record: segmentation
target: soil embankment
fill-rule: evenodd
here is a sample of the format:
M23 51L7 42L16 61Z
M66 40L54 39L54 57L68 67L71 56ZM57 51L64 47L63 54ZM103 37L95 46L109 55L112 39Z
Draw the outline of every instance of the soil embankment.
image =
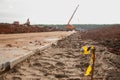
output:
M120 25L114 25L108 28L103 28L92 30L87 31L87 32L80 33L78 34L82 34L81 37L81 38L85 40L90 39L98 42L105 46L109 49L109 51L118 55L120 55Z
M45 32L58 31L62 31L64 30L60 29L54 27L50 27L38 26L31 26L33 25L30 26L20 25L6 24L4 23L3 25L1 22L0 27L0 34L7 34L20 33L24 33L37 32Z

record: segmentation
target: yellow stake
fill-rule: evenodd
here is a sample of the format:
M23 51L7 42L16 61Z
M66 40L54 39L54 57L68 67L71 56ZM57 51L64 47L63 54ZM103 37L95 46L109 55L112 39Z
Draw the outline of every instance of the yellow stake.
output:
M84 75L86 76L90 75L90 72L92 72L91 76L91 80L93 80L94 67L95 57L95 47L93 46L87 47L89 46L83 46L81 49L80 55L82 53L86 54L90 54L91 51L92 53L92 57L90 61L90 65L88 67Z
M92 54L93 64L92 69L91 80L93 80L94 70L95 58L95 46L92 50Z
M92 71L92 66L90 64L87 69L85 74L83 75L87 76L90 75L91 69Z

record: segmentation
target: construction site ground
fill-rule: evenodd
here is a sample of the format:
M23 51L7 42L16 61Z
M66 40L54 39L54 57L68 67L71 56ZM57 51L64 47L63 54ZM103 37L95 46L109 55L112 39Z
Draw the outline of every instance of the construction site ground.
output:
M55 32L47 32L33 33L29 33L13 34L0 34L0 64L4 63L17 58L21 57L25 55L31 51L33 51L37 49L39 49L43 47L51 44L62 38L67 36L71 34L73 32L57 31Z
M15 66L14 68L7 72L3 74L2 74L0 78L3 80L91 80L91 79L90 75L86 77L84 75L85 72L87 67L88 67L91 56L92 55L88 55L80 54L80 48L85 45L94 45L96 49L95 53L96 55L95 61L94 80L120 80L120 55L117 53L109 50L109 47L103 44L101 44L101 41L104 42L106 37L99 41L96 41L89 38L85 39L82 35L86 35L86 31L85 33L77 32L67 37L63 38L56 43L58 44L54 44L50 47L42 51L36 51L36 54L23 62ZM119 34L120 32L117 32L115 35ZM119 45L115 45L118 46L117 50L118 48L119 50ZM117 39L119 40L119 37L117 36L118 37ZM114 46L113 49L114 51ZM88 32L87 34L89 34ZM95 34L94 32L93 34ZM111 35L110 33L109 35ZM101 37L100 35L99 37ZM111 46L110 48L112 48Z

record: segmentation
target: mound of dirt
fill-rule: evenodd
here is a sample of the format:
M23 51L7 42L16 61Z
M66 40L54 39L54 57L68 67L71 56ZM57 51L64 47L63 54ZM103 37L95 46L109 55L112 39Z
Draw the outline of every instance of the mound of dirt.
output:
M108 40L100 41L101 44L107 47L109 51L118 55L120 55L120 39L118 40Z
M44 32L57 31L62 31L64 30L53 27L42 27L38 26L40 27L36 26L31 26L33 25L29 26L20 25L6 24L0 24L0 34L4 34L17 33L24 33L37 32Z
M102 28L88 31L79 33L80 36L81 34L81 38L84 40L90 39L96 41L97 41L108 48L110 52L114 53L118 55L120 55L120 25L113 25L112 27Z
M99 40L99 41L102 40L116 40L120 39L120 25L112 25L114 26L101 28L85 31L87 32L80 33L82 34L81 37L81 38L85 40L86 39Z

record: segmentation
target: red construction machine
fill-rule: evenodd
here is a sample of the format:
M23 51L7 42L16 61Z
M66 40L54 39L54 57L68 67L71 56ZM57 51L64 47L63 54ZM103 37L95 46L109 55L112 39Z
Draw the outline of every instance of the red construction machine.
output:
M67 31L71 31L76 29L75 28L72 24L71 26L70 23L73 17L77 10L79 6L78 4L77 6L71 17L68 22L66 26L65 27Z

